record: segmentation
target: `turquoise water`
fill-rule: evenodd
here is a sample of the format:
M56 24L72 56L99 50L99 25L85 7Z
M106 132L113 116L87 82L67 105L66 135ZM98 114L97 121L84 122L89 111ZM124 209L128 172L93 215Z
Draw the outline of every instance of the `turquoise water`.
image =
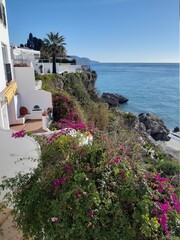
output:
M176 126L179 126L179 64L162 64L156 63L152 64L146 63L99 63L91 66L93 70L97 71L98 77L96 86L101 95L104 92L108 92L121 94L128 98L129 100L127 104L121 105L121 109L127 112L129 111L138 114L142 112L150 112L155 114L161 117L169 128L172 129Z

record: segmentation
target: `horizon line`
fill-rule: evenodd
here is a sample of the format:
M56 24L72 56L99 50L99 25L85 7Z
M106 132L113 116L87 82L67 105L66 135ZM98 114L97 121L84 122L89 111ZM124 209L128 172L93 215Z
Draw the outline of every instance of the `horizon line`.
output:
M110 62L100 61L92 60L90 61L94 61L98 63L143 63L144 64L145 63L150 64L150 63L165 64L180 64L180 62L122 62L124 61L116 62Z

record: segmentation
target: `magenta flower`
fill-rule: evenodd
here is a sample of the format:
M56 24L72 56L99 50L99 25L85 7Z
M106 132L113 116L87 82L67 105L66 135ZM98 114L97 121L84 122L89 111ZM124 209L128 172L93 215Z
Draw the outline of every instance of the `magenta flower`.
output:
M56 188L60 186L58 185L61 185L65 183L68 179L68 177L69 176L65 175L63 177L59 179L55 179L53 182L54 187L56 187Z
M69 174L71 174L73 170L73 167L71 166L64 165L64 169L66 169Z
M160 210L164 213L168 212L169 208L170 209L169 203L167 200L165 204L164 202L164 204L159 202L159 203L156 204L162 209Z
M180 202L176 200L178 199L175 197L177 196L173 195L171 197L174 204L173 206L176 211L179 212L180 212Z
M72 173L73 167L72 166L68 166L67 169L67 170L69 174Z
M168 179L167 178L163 178L158 174L157 173L154 177L157 182L168 182Z
M14 133L12 133L11 137L16 138L21 138L25 136L25 132L27 132L25 130L21 130L19 131L18 131Z
M165 231L166 235L169 235L169 233L167 225L168 219L165 213L163 213L158 216L158 220L164 231Z
M117 156L114 160L114 161L117 165L120 161L120 158L118 157Z

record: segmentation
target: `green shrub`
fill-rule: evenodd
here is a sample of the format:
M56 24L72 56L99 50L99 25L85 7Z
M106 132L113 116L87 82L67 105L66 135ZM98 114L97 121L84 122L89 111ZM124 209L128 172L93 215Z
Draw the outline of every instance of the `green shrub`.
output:
M180 173L180 167L178 163L171 161L166 161L168 160L164 161L163 161L157 164L157 167L156 167L159 172L161 172L164 177L167 177L175 175Z
M170 233L174 233L176 229L177 215L176 208L178 207L175 195L172 188L167 179L162 178L157 174L151 174L141 167L141 161L135 161L136 157L134 152L125 145L116 144L106 136L94 132L94 140L93 144L83 146L79 144L79 140L68 135L56 135L46 140L46 144L43 142L41 161L37 169L33 172L25 175L19 174L14 178L8 179L3 181L3 188L9 188L15 192L9 195L9 200L14 207L13 211L14 219L18 226L23 232L25 237L34 237L34 239L55 240L73 240L77 239L84 240L115 240L119 239L123 240L132 239L160 240L169 239Z
M108 129L109 121L109 112L105 104L101 103L94 103L90 105L88 111L88 118L89 122L93 124L95 126L101 130L106 130Z

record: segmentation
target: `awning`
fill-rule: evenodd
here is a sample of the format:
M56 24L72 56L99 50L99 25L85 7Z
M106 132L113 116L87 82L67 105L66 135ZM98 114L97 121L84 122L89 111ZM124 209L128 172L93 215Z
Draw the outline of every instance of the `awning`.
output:
M14 80L5 90L3 93L3 94L5 97L8 104L10 104L11 101L16 92L17 88L17 84Z

